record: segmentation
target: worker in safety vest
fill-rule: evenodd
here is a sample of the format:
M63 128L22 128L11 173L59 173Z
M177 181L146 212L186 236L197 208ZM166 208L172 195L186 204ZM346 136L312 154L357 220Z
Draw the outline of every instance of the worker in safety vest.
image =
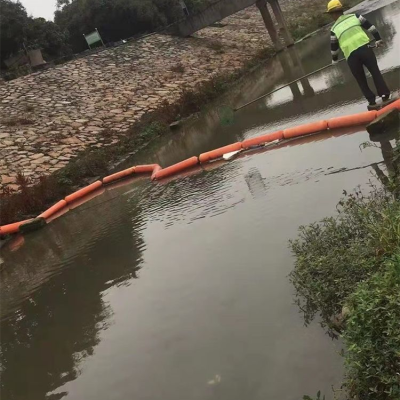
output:
M382 97L382 101L386 102L390 100L390 91L386 84L378 66L377 60L373 51L369 46L370 39L364 30L369 32L374 36L377 48L383 44L379 33L375 27L366 19L362 15L354 14L350 14L344 15L344 11L343 6L339 0L331 0L328 4L327 11L335 21L334 25L331 29L331 51L334 65L338 62L339 47L343 52L351 71L357 82L364 96L372 107L376 104L376 95L368 86L364 65L371 74L379 96Z

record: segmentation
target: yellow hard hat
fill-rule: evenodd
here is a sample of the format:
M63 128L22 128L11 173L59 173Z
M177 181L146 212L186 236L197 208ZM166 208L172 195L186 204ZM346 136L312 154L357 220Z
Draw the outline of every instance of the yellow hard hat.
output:
M338 0L332 0L328 3L327 8L327 13L338 11L339 11L343 10L343 6L341 2Z

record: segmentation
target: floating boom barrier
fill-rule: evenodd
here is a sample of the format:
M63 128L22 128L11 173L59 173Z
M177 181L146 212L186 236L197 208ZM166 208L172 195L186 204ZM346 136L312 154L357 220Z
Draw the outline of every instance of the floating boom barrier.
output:
M158 164L138 165L109 175L65 197L40 214L35 218L0 226L0 236L27 232L31 231L30 227L41 227L66 213L69 209L73 209L99 195L103 193L106 185L111 185L118 181L134 176L144 174L150 174L152 181L157 181L179 174L196 166L222 158L224 154L247 150L273 142L285 140L318 133L325 131L368 124L384 113L394 109L400 110L400 99L377 111L369 111L351 115L338 117L301 125L270 133L215 149L187 159L165 168L161 168Z

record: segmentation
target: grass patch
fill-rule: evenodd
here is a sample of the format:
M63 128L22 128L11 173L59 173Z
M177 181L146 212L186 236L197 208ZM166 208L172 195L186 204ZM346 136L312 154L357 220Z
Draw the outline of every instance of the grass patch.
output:
M225 52L224 47L222 43L217 41L210 41L207 46L207 47L211 49L219 54L223 54Z
M315 2L310 2L304 9L304 11L299 10L297 5L292 10L291 6L287 11L287 18L289 31L290 31L294 40L299 40L308 34L333 22L331 18L328 14L325 14L327 3ZM359 3L363 0L348 0L343 2L344 8L351 8Z
M26 116L23 116L19 117L14 117L5 119L1 121L2 124L9 127L21 125L30 125L34 123L34 121L30 118Z
M319 29L323 27L332 22L332 19L326 14L315 13L298 19L292 19L289 25L289 29L291 33L293 38L295 41L301 39L309 33Z
M325 396L321 396L321 392L320 391L316 394L318 395L314 398L311 397L307 395L303 396L303 400L325 400Z

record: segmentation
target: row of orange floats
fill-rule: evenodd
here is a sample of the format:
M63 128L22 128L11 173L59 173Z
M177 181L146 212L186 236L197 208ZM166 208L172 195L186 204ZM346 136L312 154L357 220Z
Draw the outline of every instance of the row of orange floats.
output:
M378 111L369 111L347 116L338 117L289 128L253 138L247 139L242 142L238 142L203 153L198 157L194 156L171 166L162 169L158 164L140 165L128 168L105 177L67 196L39 215L36 219L43 219L48 222L63 214L63 210L68 210L71 205L77 206L82 198L86 199L89 195L94 193L98 195L102 193L100 189L104 186L137 174L151 174L151 180L159 180L179 173L200 164L206 163L220 158L225 154L237 151L245 150L278 140L290 139L306 135L314 134L322 131L367 124L371 122L376 118L386 112L392 109L400 109L400 100L398 100ZM6 225L0 226L0 235L13 234L19 232L22 225L32 223L35 219L26 220Z

